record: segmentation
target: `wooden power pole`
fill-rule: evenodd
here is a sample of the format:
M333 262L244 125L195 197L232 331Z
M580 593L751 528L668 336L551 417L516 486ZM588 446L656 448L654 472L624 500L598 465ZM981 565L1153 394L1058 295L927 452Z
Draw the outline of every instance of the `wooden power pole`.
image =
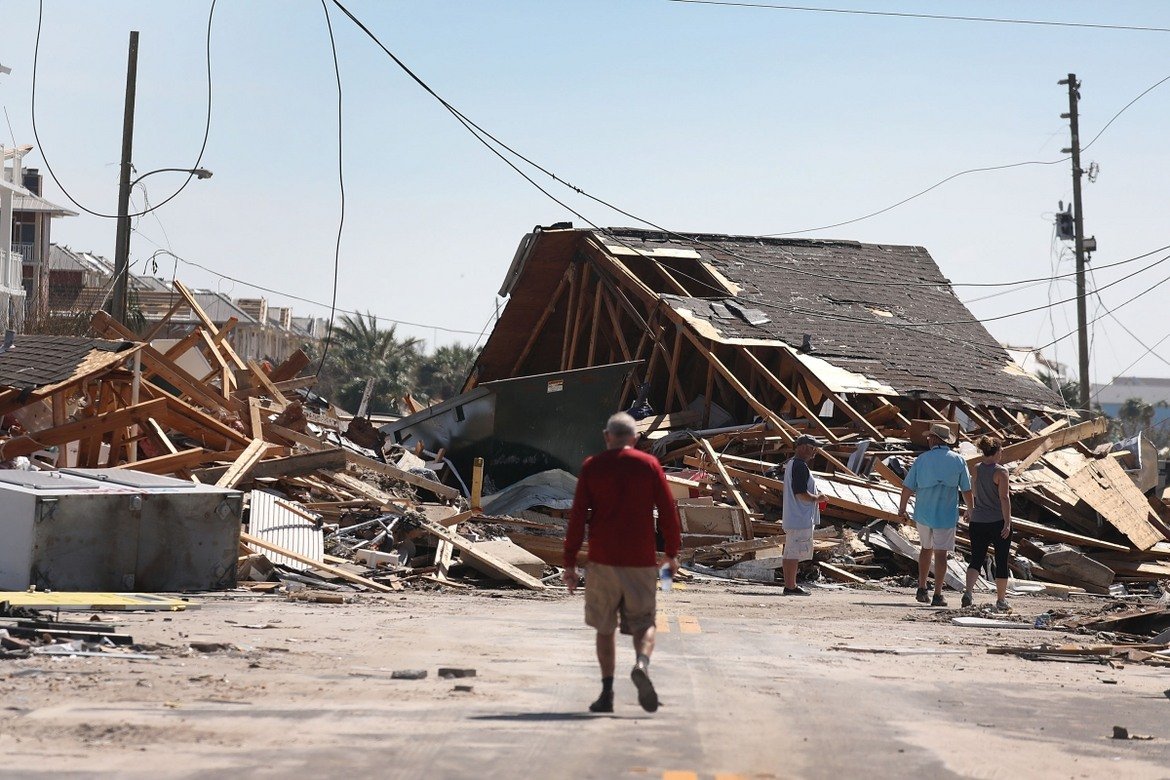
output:
M1061 117L1068 118L1070 125L1071 143L1069 148L1063 149L1062 153L1071 154L1073 186L1073 210L1075 241L1079 367L1079 384L1080 406L1088 410L1090 403L1089 345L1087 318L1085 266L1085 242L1082 203L1081 180L1084 173L1081 167L1078 112L1079 84L1074 73L1069 73L1067 78L1059 81L1059 85L1068 85L1069 112Z
M115 256L115 274L110 315L123 326L127 318L130 231L129 202L131 188L132 156L138 46L138 31L130 31L125 99L123 138L121 159Z

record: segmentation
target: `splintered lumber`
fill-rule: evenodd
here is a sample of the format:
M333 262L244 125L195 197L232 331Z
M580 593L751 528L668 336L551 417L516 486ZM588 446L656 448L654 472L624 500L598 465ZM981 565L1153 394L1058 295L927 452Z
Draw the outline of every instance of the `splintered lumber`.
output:
M879 458L875 458L873 464L872 470L896 488L900 490L903 486L903 480L888 466Z
M1102 518L1129 539L1137 549L1147 550L1166 537L1148 521L1151 510L1147 500L1116 461L1107 458L1088 463L1067 480L1069 488L1096 511Z
M208 459L209 454L201 448L192 448L178 452L162 455L152 458L117 465L113 468L125 469L162 475L171 474L177 471L194 467L203 463Z
M297 349L282 363L274 368L269 375L269 379L275 384L280 382L294 379L301 370L309 365L310 359L303 350Z
M1074 550L1060 549L1045 554L1039 563L1047 571L1054 571L1076 582L1100 588L1108 588L1116 578L1114 570L1102 563Z
M345 454L347 463L365 469L397 479L427 490L444 499L457 499L461 497L461 493L455 489L391 465L361 455L347 450Z
M751 539L753 535L751 523L746 521L752 513L741 494L738 490L710 443L707 439L701 439L700 444L716 470L725 487L745 518L743 536L747 539Z
M345 469L345 459L343 451L339 448L291 455L285 457L269 458L257 462L247 474L251 479L301 476L323 470L328 471ZM197 474L202 480L217 480L224 475L229 467L218 467L199 470ZM269 451L280 448L270 445Z
M359 495L384 507L395 506L402 506L405 502L364 482L353 475L341 472L327 474L329 478L354 494Z
M267 550L287 557L309 566L314 569L379 592L392 592L392 588L377 582L330 565L319 562L253 536L245 532L240 533L241 540L249 545Z
M1013 516L1012 520L1013 532L1026 536L1034 536L1052 541L1091 547L1123 553L1131 553L1130 548L1114 543L1065 531L1029 521Z
M274 402L278 403L282 408L288 405L289 401L273 383L268 376L258 364L250 359L247 363L248 369L254 382L254 386L264 390Z
M1099 417L1071 427L1061 429L1042 437L1038 437L1004 447L1001 462L1006 463L1022 460L1030 455L1042 442L1047 441L1051 451L1088 439L1106 432L1109 421L1104 417ZM968 464L979 462L982 458L981 454L968 458Z
M166 399L156 399L100 415L83 418L77 421L39 431L32 435L19 436L0 443L0 458L9 459L29 455L48 446L62 445L75 441L89 440L114 430L136 424L144 424L148 418L165 412L167 405Z
M241 481L263 456L269 445L262 439L253 439L252 441L219 479L215 483L217 487L233 488Z
M863 584L868 581L864 578L858 576L825 562L817 562L817 566L829 577L841 582L853 584Z
M460 552L463 558L468 561L474 561L531 590L546 590L545 585L538 579L522 571L513 565L494 556L489 551L476 549L477 544L442 525L431 521L420 523L424 529L439 540L447 542Z

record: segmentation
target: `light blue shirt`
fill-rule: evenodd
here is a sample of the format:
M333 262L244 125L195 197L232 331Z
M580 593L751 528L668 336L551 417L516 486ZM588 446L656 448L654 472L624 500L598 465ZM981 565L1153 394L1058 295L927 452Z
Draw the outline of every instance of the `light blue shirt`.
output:
M970 474L964 458L942 444L917 457L904 481L904 486L915 492L914 520L930 528L947 529L956 527L959 519L959 492L971 490Z

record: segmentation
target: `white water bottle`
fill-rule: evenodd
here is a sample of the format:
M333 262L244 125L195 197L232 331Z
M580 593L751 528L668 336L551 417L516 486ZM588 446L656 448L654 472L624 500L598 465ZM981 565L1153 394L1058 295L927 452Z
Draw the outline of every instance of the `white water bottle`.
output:
M660 589L665 592L672 590L673 576L669 562L662 564L659 571Z

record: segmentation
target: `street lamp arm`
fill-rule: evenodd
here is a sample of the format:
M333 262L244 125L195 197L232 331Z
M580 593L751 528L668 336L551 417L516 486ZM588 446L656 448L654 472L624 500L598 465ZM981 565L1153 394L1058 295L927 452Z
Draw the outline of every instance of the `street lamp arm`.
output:
M180 168L160 168L143 174L132 180L130 184L131 189L139 183L142 179L154 174L164 172L180 172L187 173L201 180L211 178L213 174L210 170L203 168L188 169Z

